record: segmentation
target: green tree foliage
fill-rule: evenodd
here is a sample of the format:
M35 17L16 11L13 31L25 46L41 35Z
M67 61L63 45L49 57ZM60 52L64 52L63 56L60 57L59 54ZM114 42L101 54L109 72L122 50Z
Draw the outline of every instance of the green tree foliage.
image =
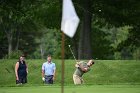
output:
M6 35L5 37L4 32L0 31L0 58L4 57L7 53L7 41L5 41L6 39Z
M100 59L126 59L139 58L136 54L138 55L140 44L140 21L139 23L140 17L139 18L140 10L140 1L138 0L81 0L74 0L73 2L79 17L80 17L80 24L78 29L74 38L65 37L65 58L73 58L69 50L68 45L72 45L71 46L77 59L99 58ZM60 58L61 50L61 38L60 31L62 7L62 1L54 0L53 1L47 0L1 0L0 3L0 44L1 42L0 48L3 50L0 50L0 58L4 57L6 54L10 55L13 51L17 51L19 50L30 55L31 58L39 58L45 56L49 53L54 54L56 58ZM40 54L41 46L45 47L42 53L43 55ZM48 29L43 31L43 28ZM53 33L57 33L55 36ZM55 37L57 38L51 38ZM58 46L57 47L52 46ZM57 36L58 33L58 37Z
M119 41L117 45L114 46L118 48L118 52L120 52L120 54L129 55L129 57L132 56L133 52L133 51L137 51L135 50L140 47L139 42L140 36L139 38L140 30L139 32L140 25L139 27L140 21L139 23L140 17L139 18L140 10L140 1L138 0L112 0L114 1L109 0L103 1L105 0L100 0L98 1L94 0L96 4L93 5L95 14L99 17L105 19L105 23L106 22L110 24L115 26L116 27L121 27L127 25L131 26L133 28L129 30L129 34L127 38L124 40L118 39ZM123 33L127 30L121 30L122 33ZM129 59L127 58L122 58L125 59ZM121 35L121 36L122 37L124 35Z
M59 30L55 29L51 29L43 28L42 30L43 34L41 38L35 40L38 42L39 46L35 48L37 49L36 50L33 55L32 58L40 58L44 59L45 58L46 60L47 56L47 55L51 54L53 57L54 58L59 59L57 58L61 58L61 37L60 39L61 35L59 32Z
M0 27L1 31L5 32L5 34L4 34L6 37L8 42L6 43L9 45L5 47L8 47L8 51L9 59L12 52L13 51L21 50L24 53L28 52L28 54L30 54L35 50L33 46L33 45L36 46L35 39L35 38L39 37L40 33L38 30L38 28L40 28L39 20L38 19L38 24L36 19L35 18L36 8L40 8L44 0L15 0L17 1L13 0L9 1L10 0L3 0L1 1L0 12Z
M101 28L103 29L99 29L98 27L93 27L95 28L91 28L93 29L92 34L92 43L93 57L95 59L111 59L113 56L113 47L111 45L111 40L109 40L110 33L105 29Z

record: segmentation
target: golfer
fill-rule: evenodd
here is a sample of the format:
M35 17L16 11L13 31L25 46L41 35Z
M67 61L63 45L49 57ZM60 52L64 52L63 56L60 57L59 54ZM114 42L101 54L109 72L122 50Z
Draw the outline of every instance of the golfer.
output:
M15 69L16 81L17 86L19 84L23 84L27 83L27 77L28 69L27 65L25 61L25 56L20 56L19 61L18 60L15 66Z
M89 71L91 66L94 64L93 60L89 60L88 62L81 61L76 63L75 65L76 69L73 75L73 80L75 85L81 84L85 83L84 82L82 78L83 74Z
M56 72L56 68L55 63L52 62L52 60L51 55L48 55L47 58L47 62L43 63L42 68L42 80L47 84L53 84L54 79L55 81Z

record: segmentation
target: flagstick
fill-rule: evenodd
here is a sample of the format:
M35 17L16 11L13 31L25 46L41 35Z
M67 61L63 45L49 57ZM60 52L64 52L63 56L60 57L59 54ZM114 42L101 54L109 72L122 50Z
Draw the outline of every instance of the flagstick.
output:
M65 37L65 36L63 32L62 33L62 50L61 54L62 58L62 66L61 79L61 93L64 93L64 69L65 71L64 62L64 48L65 42L64 44L65 39L64 41Z

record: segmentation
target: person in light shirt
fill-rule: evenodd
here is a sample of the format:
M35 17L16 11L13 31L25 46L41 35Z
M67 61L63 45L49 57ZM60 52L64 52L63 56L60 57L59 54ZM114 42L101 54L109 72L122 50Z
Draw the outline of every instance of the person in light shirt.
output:
M53 84L55 79L56 73L56 68L55 63L52 62L52 60L51 55L48 55L47 58L47 62L44 62L42 66L42 80L47 84Z

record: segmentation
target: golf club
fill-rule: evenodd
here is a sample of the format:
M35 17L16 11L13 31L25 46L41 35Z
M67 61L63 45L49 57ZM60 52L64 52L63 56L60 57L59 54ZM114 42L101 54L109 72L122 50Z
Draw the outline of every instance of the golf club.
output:
M75 57L70 45L68 45L73 56L76 62L77 62L76 57Z

